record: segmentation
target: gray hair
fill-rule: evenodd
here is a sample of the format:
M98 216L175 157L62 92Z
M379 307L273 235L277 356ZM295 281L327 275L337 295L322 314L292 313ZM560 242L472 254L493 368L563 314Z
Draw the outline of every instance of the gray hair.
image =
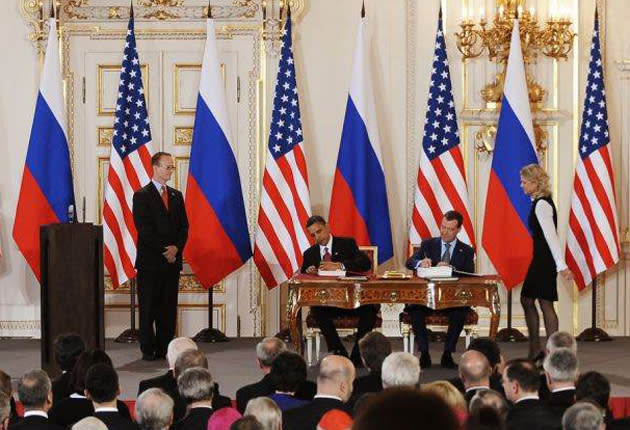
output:
M274 401L267 397L259 397L252 399L248 402L245 410L243 416L254 416L262 426L264 430L282 430L282 412Z
M566 410L562 418L562 426L563 430L598 430L603 423L604 418L602 413L596 406L589 402L578 402Z
M178 390L181 396L189 402L189 403L199 401L208 401L212 400L214 388L214 380L209 370L199 367L194 367L185 370L177 379Z
M553 351L546 356L543 363L543 368L548 374L552 382L576 382L578 371L578 359L574 352L568 348L560 348Z
M552 352L559 348L568 348L575 354L577 354L577 343L574 337L569 332L559 331L552 334L548 339L546 344L546 348L548 352Z
M136 419L140 429L147 430L161 430L168 429L172 422L174 401L171 397L159 388L151 388L141 393L136 402Z
M470 401L469 408L470 414L472 414L477 410L483 407L489 407L495 410L504 421L506 419L508 411L508 404L504 396L496 390L490 389L483 389L477 391Z
M257 344L256 349L256 355L258 359L264 367L270 367L272 363L276 356L283 352L287 350L285 342L278 338L274 337L266 337Z
M195 349L190 349L182 352L178 357L174 365L173 370L174 375L177 379L187 369L195 367L199 367L207 369L209 367L207 358L203 352L199 350Z
M92 416L88 416L80 420L73 425L72 424L71 430L107 430L107 426L98 418Z
M198 348L197 344L191 339L186 337L179 337L170 341L170 342L167 348L167 360L170 368L174 368L177 359L181 353L187 350L192 349L197 350Z
M51 380L45 371L40 369L33 369L23 375L18 384L18 396L25 408L40 408L44 406L52 389Z
M10 416L11 409L10 404L10 396L5 393L1 391L0 392L0 425L1 427L3 421Z
M383 388L388 388L397 386L418 387L421 371L418 358L409 353L403 352L394 352L386 357L382 366L382 380Z

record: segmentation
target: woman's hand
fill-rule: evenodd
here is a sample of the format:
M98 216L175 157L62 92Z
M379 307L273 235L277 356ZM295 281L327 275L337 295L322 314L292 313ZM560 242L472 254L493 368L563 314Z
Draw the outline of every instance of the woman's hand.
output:
M568 282L568 281L572 281L574 278L574 277L571 271L568 268L559 272L563 279Z

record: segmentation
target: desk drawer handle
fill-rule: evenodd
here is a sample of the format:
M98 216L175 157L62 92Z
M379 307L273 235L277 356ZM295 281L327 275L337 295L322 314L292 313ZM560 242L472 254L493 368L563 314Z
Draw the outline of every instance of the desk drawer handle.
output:
M322 289L317 291L316 296L322 304L326 303L329 297L329 292L326 290Z
M455 297L463 301L471 300L473 295L472 294L470 291L462 290L455 292Z
M394 291L390 292L390 301L393 303L397 302L399 298L399 295L397 291Z

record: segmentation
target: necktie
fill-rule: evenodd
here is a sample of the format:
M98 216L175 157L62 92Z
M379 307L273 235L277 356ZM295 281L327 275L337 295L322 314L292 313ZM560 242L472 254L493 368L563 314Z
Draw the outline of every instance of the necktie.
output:
M167 190L165 186L163 185L161 189L161 198L163 202L166 209L168 210L169 208L169 202Z
M444 243L445 250L441 258L441 261L446 263L449 264L450 264L450 252L449 252L451 245L450 243Z
M331 261L332 259L332 257L330 253L329 252L328 247L324 247L324 252L323 261Z

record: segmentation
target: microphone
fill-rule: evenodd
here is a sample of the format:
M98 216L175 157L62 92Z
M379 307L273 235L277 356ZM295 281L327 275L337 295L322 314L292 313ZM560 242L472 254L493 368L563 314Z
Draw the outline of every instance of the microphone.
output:
M74 223L74 215L75 217L74 208L74 204L73 206L72 204L68 206L67 215L67 222L70 223Z

